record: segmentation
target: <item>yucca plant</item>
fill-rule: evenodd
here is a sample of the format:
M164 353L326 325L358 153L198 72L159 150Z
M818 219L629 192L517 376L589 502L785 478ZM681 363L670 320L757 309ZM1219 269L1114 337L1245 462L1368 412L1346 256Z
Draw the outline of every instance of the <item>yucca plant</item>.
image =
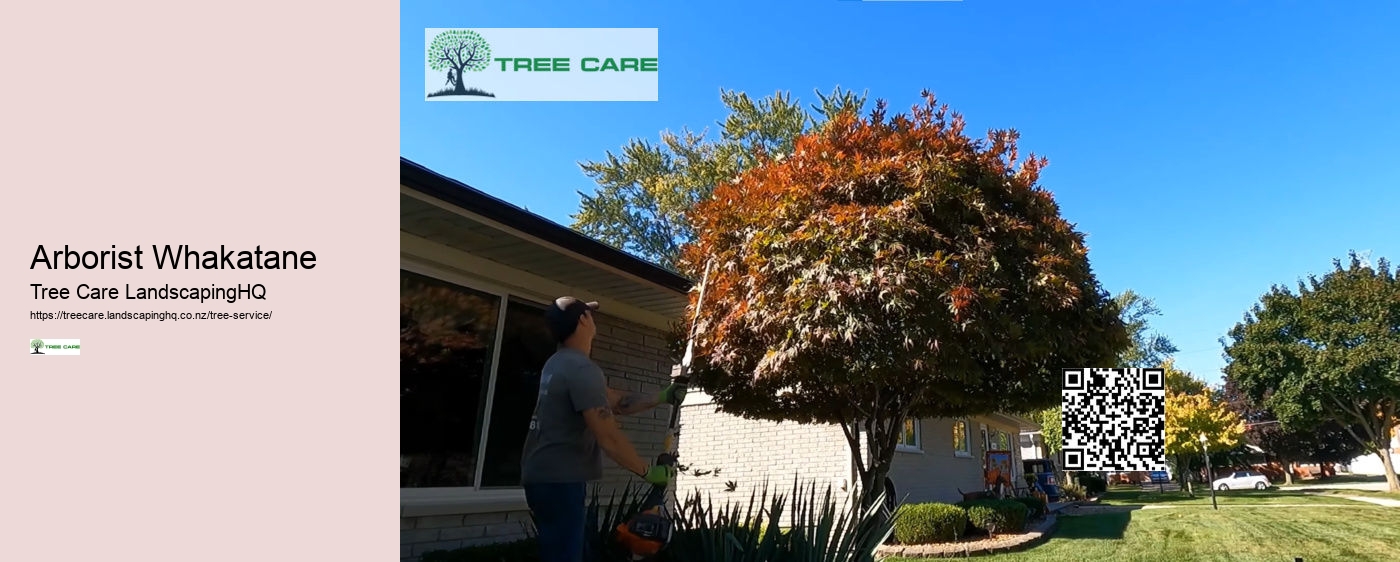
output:
M640 512L651 488L650 484L637 485L631 481L621 490L614 489L607 497L608 501L604 503L600 485L594 484L590 497L586 513L586 520L592 532L586 537L588 547L592 554L590 558L605 561L615 561L630 560L630 555L617 542L615 538L616 528Z
M820 497L814 483L804 487L795 480L791 495L790 529L781 529L789 504L789 496L774 494L770 497L767 483L752 493L747 505L728 503L716 507L712 499L693 493L678 507L675 520L676 534L666 559L675 562L873 562L875 548L886 540L892 531L893 520L879 515L884 498L878 497L864 510L857 498L834 497L830 485Z

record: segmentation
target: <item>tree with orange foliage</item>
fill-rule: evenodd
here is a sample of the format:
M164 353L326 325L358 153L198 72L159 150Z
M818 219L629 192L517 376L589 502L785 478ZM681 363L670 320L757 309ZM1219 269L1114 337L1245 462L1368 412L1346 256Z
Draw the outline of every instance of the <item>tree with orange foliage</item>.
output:
M1039 409L1060 402L1060 368L1110 364L1129 342L1117 308L1092 273L1082 235L1063 219L1051 194L1036 184L1045 158L1017 161L1016 131L993 130L981 141L964 135L964 120L925 91L926 102L907 115L887 116L883 100L867 118L846 111L796 140L793 154L770 157L719 187L689 215L697 236L682 252L684 270L710 270L704 305L699 311L693 382L714 397L722 410L753 419L840 424L854 454L863 490L880 490L906 419Z

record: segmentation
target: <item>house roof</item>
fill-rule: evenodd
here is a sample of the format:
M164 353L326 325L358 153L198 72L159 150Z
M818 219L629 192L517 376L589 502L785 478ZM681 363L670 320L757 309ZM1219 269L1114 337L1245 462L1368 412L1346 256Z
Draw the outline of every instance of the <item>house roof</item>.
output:
M683 319L692 282L687 278L639 258L401 157L400 215L401 249L405 254L434 253L436 262L445 262L463 272L492 279L512 287L527 287L536 298L550 299L564 294L602 301L604 313L626 311L631 318L656 327Z

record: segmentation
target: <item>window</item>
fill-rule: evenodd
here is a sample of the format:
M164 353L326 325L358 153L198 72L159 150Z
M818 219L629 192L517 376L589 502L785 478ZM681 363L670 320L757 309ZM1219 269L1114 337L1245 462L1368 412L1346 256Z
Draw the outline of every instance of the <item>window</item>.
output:
M971 447L968 423L964 420L960 419L954 421L953 428L953 448L955 456L971 457Z
M1033 443L1032 439L1030 435L1023 434L1019 436L1019 443L1020 447L1025 448L1029 448L1033 447Z
M1008 433L1004 432L998 432L998 450L1007 451L1011 450L1010 442L1010 438Z
M469 488L518 487L520 455L538 388L539 369L556 348L545 327L542 307L401 270L400 384L401 388L401 488L465 487Z
M909 452L921 451L921 444L919 422L915 419L906 419L902 434L895 450L911 451Z
M508 303L495 376L495 382L480 487L518 487L521 473L520 463L530 420L537 398L542 367L557 348L546 323L544 307L512 298Z

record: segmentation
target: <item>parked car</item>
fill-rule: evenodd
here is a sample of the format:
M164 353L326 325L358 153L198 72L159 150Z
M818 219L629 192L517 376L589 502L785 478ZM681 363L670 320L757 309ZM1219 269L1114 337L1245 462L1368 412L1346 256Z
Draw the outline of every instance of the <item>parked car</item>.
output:
M1048 502L1058 502L1062 496L1055 474L1055 462L1050 459L1032 459L1023 461L1024 474L1035 475L1037 487L1047 495Z
M1252 488L1262 490L1270 487L1270 482L1268 477L1259 472L1249 471L1236 471L1230 475L1213 481L1212 485L1216 490L1247 489Z

